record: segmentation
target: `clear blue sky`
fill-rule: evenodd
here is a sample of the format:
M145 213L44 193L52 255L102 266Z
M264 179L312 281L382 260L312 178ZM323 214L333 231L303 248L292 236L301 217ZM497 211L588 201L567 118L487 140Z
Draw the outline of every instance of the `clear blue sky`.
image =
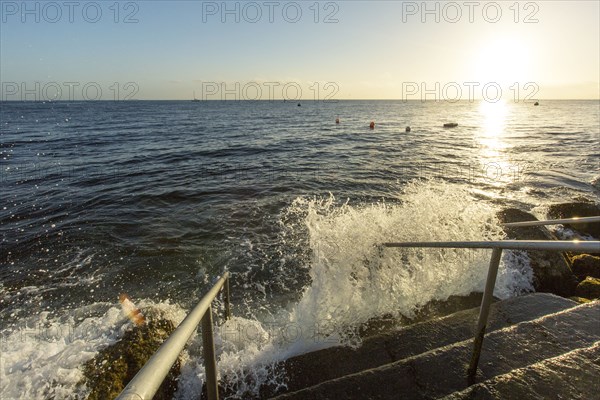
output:
M270 96L268 82L276 82L272 94L280 99L285 84L290 98L299 86L304 98L320 97L335 93L335 98L420 98L424 89L437 91L437 97L454 96L456 85L462 89L461 100L471 96L465 82L478 83L471 93L478 98L486 83L498 83L506 96L513 97L518 86L521 97L537 89L536 98L599 98L600 62L599 1L578 1L499 2L483 1L471 9L462 2L428 2L427 6L433 13L423 14L422 2L381 1L291 2L285 1L229 2L173 1L121 1L115 6L115 1L76 1L73 7L63 2L26 2L1 0L0 64L2 99L17 100L24 96L25 90L51 96L56 83L63 87L62 100L68 96L67 82L76 82L73 92L80 99L84 85L99 87L105 100L114 97L117 89L111 84L118 82L120 99L133 92L136 99L190 99L195 91L197 97L219 99L224 94L222 82L230 89L229 99L257 96L254 84L247 85L252 81L261 87L263 100ZM224 5L235 12L222 16ZM96 3L103 14L97 17ZM445 84L451 91L443 93ZM297 17L298 7L303 14Z

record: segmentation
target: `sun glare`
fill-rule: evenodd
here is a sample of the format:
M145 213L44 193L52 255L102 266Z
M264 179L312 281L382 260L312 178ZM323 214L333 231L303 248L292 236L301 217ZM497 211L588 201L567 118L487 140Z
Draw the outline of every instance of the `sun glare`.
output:
M498 156L501 151L506 147L506 143L502 140L502 136L505 129L508 110L508 106L504 101L500 101L493 103L485 101L481 101L479 108L482 130L479 141L486 156Z
M495 103L485 101L481 101L479 107L479 113L482 128L477 137L479 144L479 155L481 163L486 169L486 176L493 177L492 181L495 186L500 186L507 183L514 169L507 156L506 149L510 146L506 141L505 134L507 121L510 117L510 106L501 100Z
M480 82L494 82L504 85L506 84L510 85L516 82L524 82L529 76L530 51L526 43L522 39L506 38L500 38L485 42L479 50L474 66L474 74Z

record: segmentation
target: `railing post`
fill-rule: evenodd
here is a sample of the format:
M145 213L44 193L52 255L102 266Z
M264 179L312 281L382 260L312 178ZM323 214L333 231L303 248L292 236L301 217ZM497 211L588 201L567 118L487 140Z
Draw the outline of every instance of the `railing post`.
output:
M213 330L212 310L212 306L209 306L202 318L202 327L203 353L204 360L207 391L209 400L219 400L218 385L215 351L214 347Z
M473 351L468 370L468 376L470 383L474 383L486 328L489 314L490 307L493 297L493 293L498 270L502 252L502 248L494 248L492 254L488 271L485 289L483 295L474 343Z
M227 320L231 319L230 300L229 280L228 276L225 282L224 289L225 312L226 316Z

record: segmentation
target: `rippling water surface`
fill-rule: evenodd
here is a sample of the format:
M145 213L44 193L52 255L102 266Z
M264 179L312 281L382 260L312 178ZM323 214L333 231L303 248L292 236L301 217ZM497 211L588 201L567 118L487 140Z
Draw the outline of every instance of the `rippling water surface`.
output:
M430 300L482 289L487 254L377 252L375 244L390 240L448 240L501 238L494 213L502 207L517 206L544 216L544 205L581 197L597 201L600 187L600 107L598 101L546 101L538 107L522 103L455 103L379 101L301 102L301 107L289 102L146 102L3 103L0 112L1 220L0 319L3 330L0 398L74 396L82 362L92 357L98 349L117 340L126 325L115 303L120 292L177 320L198 300L221 270L231 270L235 322L264 333L263 341L224 339L220 360L221 371L263 371L256 379L275 379L257 366L314 347L307 332L317 326L328 344L351 342L351 328L381 314L410 314ZM512 252L505 258L497 295L511 296L531 289L527 262ZM202 383L199 356L191 345L178 396L188 398ZM293 324L304 329L302 338L289 343L268 329L269 323ZM455 129L443 129L444 122L460 123Z

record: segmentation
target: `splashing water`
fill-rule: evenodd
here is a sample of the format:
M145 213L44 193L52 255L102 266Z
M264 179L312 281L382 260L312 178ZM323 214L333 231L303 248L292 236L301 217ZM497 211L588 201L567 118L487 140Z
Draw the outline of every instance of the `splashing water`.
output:
M371 318L387 314L412 317L416 310L433 300L445 300L452 295L466 295L483 287L489 259L489 251L442 249L381 249L378 245L385 242L422 241L493 240L502 239L503 234L492 208L484 202L475 200L466 190L447 183L433 181L426 183L415 183L408 185L401 196L399 204L378 203L359 207L347 204L337 205L333 196L320 200L297 199L292 207L306 208L306 220L313 252L310 271L312 283L305 291L301 300L290 312L290 319L303 325L319 326L323 334L330 335L341 334L340 330L358 326ZM512 282L498 282L499 291Z
M121 308L108 303L95 303L91 305L67 311L58 316L52 317L46 312L31 317L15 329L2 333L0 344L0 399L40 399L44 398L71 399L86 398L86 388L77 385L83 377L82 365L95 356L98 351L118 341L132 324L123 314ZM185 311L173 304L142 301L140 307L151 311L150 315L158 315L178 323L185 317Z
M382 249L380 243L398 241L438 241L501 240L504 235L492 206L471 196L467 190L444 182L430 181L409 184L393 203L382 202L358 206L338 202L333 195L323 198L298 198L282 213L288 228L302 232L285 232L287 237L307 236L296 243L310 246L309 255L305 261L311 282L304 288L299 301L281 309L268 320L233 318L218 329L221 351L218 362L221 376L228 376L232 397L257 396L261 384L284 385L284 378L276 367L276 362L291 356L334 345L359 346L358 327L373 318L386 315L411 317L422 307L433 300L444 300L453 295L464 295L483 290L491 251L462 249ZM505 298L533 290L531 272L526 254L519 252L505 252L495 290L496 297ZM201 362L197 360L187 367L181 379L179 399L192 392L194 378L203 377Z
M232 398L257 396L261 385L283 386L286 382L276 364L285 358L321 348L339 345L359 345L358 327L373 318L389 315L410 317L432 300L444 300L453 295L463 295L483 290L490 254L487 250L422 249L381 248L380 243L401 241L499 240L504 235L495 216L496 210L490 204L471 195L466 188L438 181L412 182L391 200L359 205L339 201L332 195L321 198L296 198L281 214L283 245L292 248L280 253L303 255L295 263L310 278L290 304L278 304L265 316L237 316L215 329L219 373ZM2 398L42 398L46 397L75 398L86 390L76 387L82 376L80 367L102 348L120 339L128 324L117 306L97 303L96 317L89 317L90 310L72 310L60 317L36 316L29 326L41 324L54 332L51 339L43 340L44 332L16 331L3 335L0 371L0 393ZM505 252L494 295L503 298L531 291L531 273L526 255L519 252ZM182 369L176 399L194 398L202 389L204 375L200 334L194 334L182 356ZM178 323L186 314L178 305L145 300L138 303L142 310L162 310L162 315ZM282 270L282 274L298 272ZM88 316L78 319L77 313Z

